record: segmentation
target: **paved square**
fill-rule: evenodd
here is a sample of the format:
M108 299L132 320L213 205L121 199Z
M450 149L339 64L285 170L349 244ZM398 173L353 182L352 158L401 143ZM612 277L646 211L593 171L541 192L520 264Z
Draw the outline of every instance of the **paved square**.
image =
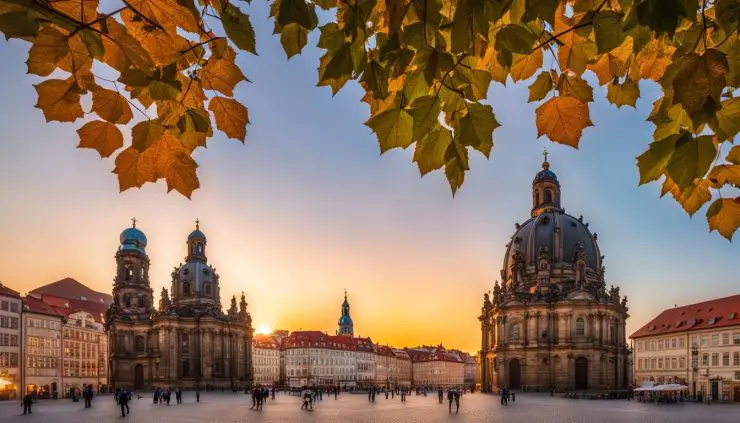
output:
M301 402L298 397L280 394L266 404L261 412L250 410L251 400L248 395L224 393L203 393L199 404L195 402L194 393L185 391L183 405L175 405L174 396L171 405L154 405L150 396L131 402L131 413L124 419L111 396L96 397L92 409L84 409L84 402L46 400L35 405L33 415L21 416L20 402L0 403L0 422L67 423L192 423L196 422L217 423L274 422L288 423L299 422L395 423L400 422L419 423L436 422L555 423L679 423L688 422L735 423L740 421L740 404L715 404L710 406L694 404L657 405L623 401L571 400L537 394L518 394L516 402L507 407L500 406L498 397L480 394L464 395L459 415L448 414L446 399L443 405L438 404L436 394L427 397L410 395L404 405L397 396L394 400L378 396L374 404L368 402L365 395L342 394L337 401L328 396L314 404L314 412L300 411Z

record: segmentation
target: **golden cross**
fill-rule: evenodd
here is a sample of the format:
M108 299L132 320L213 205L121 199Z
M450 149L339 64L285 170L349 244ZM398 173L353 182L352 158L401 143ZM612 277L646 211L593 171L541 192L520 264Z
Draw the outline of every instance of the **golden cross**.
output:
M196 218L195 222L196 224L196 230L199 230L199 219Z
M548 154L548 152L546 148L545 148L543 152L544 160L546 162L547 162Z
M135 217L131 219L132 223L132 227L135 228L136 228L136 219Z

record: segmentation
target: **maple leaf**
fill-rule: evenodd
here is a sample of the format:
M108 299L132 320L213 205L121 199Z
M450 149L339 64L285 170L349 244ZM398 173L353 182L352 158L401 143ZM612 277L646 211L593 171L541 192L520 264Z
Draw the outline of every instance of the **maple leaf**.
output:
M115 124L119 123L124 124L128 123L133 117L130 107L127 101L121 94L116 91L110 90L100 87L96 87L93 91L92 99L93 99L92 111L105 120Z
M706 215L709 225L710 231L716 230L724 237L731 241L734 234L740 226L740 196L733 199L718 199L714 201L707 211Z
M246 79L240 69L231 61L223 59L210 59L206 65L202 70L203 72L202 76L203 86L205 89L218 91L227 96L233 96L234 87L240 82Z
M593 89L580 75L570 72L563 72L557 79L556 88L561 96L571 96L576 98L583 102L594 102L593 93Z
M132 146L124 150L116 156L114 173L118 175L119 189L122 192L130 188L136 187L140 187L147 182L156 182L157 176L155 162L150 154L144 154Z
M537 49L530 54L524 55L514 61L511 70L511 76L513 81L515 82L528 79L534 75L542 66L543 62L543 56L542 49Z
M413 160L417 163L420 172L422 176L445 165L445 154L449 146L452 141L452 137L449 130L438 125L423 138L416 143Z
M543 71L538 75L536 79L529 87L529 95L528 102L538 101L543 99L552 90L553 86L553 81L552 77L551 72L547 71Z
M40 29L29 52L27 63L29 73L41 76L47 76L56 69L60 61L67 56L69 49L66 36L52 26L46 25Z
M640 94L638 83L627 78L622 84L614 81L610 82L607 88L607 99L619 108L624 105L633 106L631 107L636 108L636 102Z
M709 188L709 181L705 180L701 180L682 189L673 181L670 177L666 176L661 191L661 197L670 192L673 197L691 217L706 203L710 201L712 197Z
M281 35L281 43L288 58L300 53L307 43L307 38L308 32L306 28L296 23L287 24L282 30Z
M460 119L459 128L459 135L458 139L460 144L466 146L471 146L488 157L493 146L493 140L492 135L494 130L501 125L496 120L491 106L475 103L471 103L467 109L467 113Z
M38 100L35 106L43 111L46 121L72 122L79 118L83 117L84 113L80 104L80 96L81 90L73 79L70 78L66 80L54 79L46 80L35 86L38 96Z
M678 64L678 69L673 79L674 104L678 103L682 105L690 117L697 123L706 122L706 114L714 114L719 108L721 93L726 84L725 76L729 70L726 55L718 50L710 49L700 56L695 53L691 53L681 58Z
M721 164L723 165L718 165L712 168L707 177L707 178L711 183L713 188L717 189L729 184L734 186L740 189L740 165L736 164Z
M87 23L91 22L97 18L98 14L97 10L99 5L99 0L64 0L62 1L49 1L48 3L51 8L64 14L82 23Z
M216 96L209 101L208 109L213 112L216 122L217 128L225 133L228 137L238 139L244 142L246 135L246 127L249 122L247 108L242 105L234 99L225 98Z
M588 69L592 70L597 76L600 85L604 85L610 81L615 77L621 77L627 72L628 68L627 66L629 59L633 54L634 43L632 38L628 36L624 40L620 46L607 53L601 55L595 63L588 64Z
M174 31L178 26L186 31L195 33L199 32L199 28L198 21L195 16L192 9L188 8L185 1L161 0L128 0L129 4L145 17L148 24L156 24L169 31ZM82 1L90 1L88 0L79 0Z
M78 148L86 148L95 149L102 158L108 157L117 150L123 146L123 137L120 131L114 123L99 121L92 121L87 123L77 130L80 140Z
M239 8L229 2L221 14L221 18L225 32L238 48L256 54L256 48L255 33L248 15L241 12Z
M413 141L413 117L406 110L394 108L382 112L371 118L365 123L377 136L380 146L381 154L393 148L407 148Z
M538 131L538 138L546 134L550 140L577 148L583 129L593 125L590 119L588 105L573 97L565 97L561 96L552 98L536 109L536 123Z

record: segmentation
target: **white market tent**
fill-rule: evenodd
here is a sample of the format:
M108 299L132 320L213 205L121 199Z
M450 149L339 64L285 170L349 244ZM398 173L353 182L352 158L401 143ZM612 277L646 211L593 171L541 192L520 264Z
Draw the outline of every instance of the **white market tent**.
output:
M688 390L688 386L679 384L665 384L663 385L642 386L633 390L636 392L668 392L681 391Z

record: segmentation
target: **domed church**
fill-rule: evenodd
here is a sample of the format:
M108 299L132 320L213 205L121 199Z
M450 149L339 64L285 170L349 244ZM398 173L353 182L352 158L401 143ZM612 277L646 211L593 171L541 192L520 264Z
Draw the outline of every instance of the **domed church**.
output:
M488 391L502 388L549 391L621 389L631 384L631 358L626 339L625 323L628 317L627 297L621 297L617 286L606 290L604 258L597 243L597 234L590 231L589 224L566 213L561 204L561 185L555 173L550 169L546 152L542 170L536 174L532 184L533 205L530 218L521 224L517 223L504 257L500 283L496 281L491 295L485 294L480 319L482 332L481 363L481 388Z
M250 386L253 380L252 363L252 344L253 328L244 293L238 308L236 296L232 297L229 311L225 314L222 309L218 275L215 268L208 264L206 256L206 238L196 220L196 228L187 238L187 255L184 263L175 268L171 275L171 297L166 288L162 288L159 307L155 308L149 277L150 261L146 251L147 239L134 220L132 227L124 230L120 236L120 246L116 254L117 269L113 287L114 300L107 312L105 324L109 335L111 385L116 388L140 389L165 388L202 389L207 386L229 388L233 386Z

